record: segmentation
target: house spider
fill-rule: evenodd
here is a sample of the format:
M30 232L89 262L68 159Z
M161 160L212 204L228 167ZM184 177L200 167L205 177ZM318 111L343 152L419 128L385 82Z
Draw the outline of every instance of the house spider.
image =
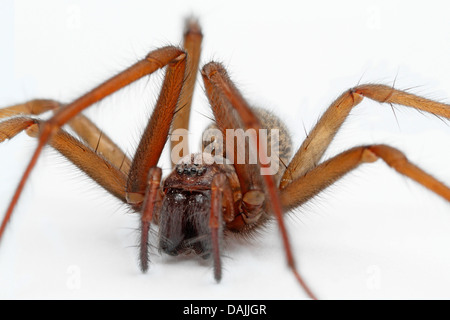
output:
M69 104L40 99L0 109L0 142L13 137L24 130L31 136L38 138L38 146L18 186L0 226L0 240L23 188L44 146L49 144L67 158L107 191L140 214L140 230L139 257L141 269L146 272L149 262L149 234L152 223L158 225L158 250L169 255L194 254L213 260L214 278L219 281L222 275L221 252L223 237L231 233L244 236L250 235L275 217L280 229L288 264L300 285L312 300L317 297L298 273L283 220L283 214L304 204L343 176L363 163L371 163L380 158L399 173L413 179L450 202L450 188L408 161L400 151L387 145L369 145L355 147L321 163L322 157L351 110L362 101L364 97L383 103L404 105L442 117L450 119L450 106L417 96L385 85L375 84L359 85L345 92L331 104L291 159L291 142L286 128L276 116L260 109L250 107L228 76L224 67L218 62L207 63L201 70L204 87L214 115L213 135L206 134L202 153L190 154L187 148L179 149L180 160L173 161L173 171L163 180L158 161L169 136L177 136L182 139L170 141L172 150L176 150L188 137L183 133L188 129L191 101L199 63L202 33L197 21L187 20L182 49L170 46L152 51L143 59ZM129 158L118 146L81 112L94 103L137 80L162 68L167 68L158 100L133 158ZM238 161L240 154L233 144L234 139L223 138L230 129L254 130L255 135L249 135L247 145L255 149L256 163ZM266 136L269 141L279 138L279 150L271 150L270 158L262 141L264 129L277 129L279 136ZM270 169L271 160L279 160L282 166L272 174L261 174L262 170ZM35 117L47 111L53 111L54 115L47 122ZM79 139L62 129L65 124L69 125ZM253 155L249 150L243 158L247 160ZM220 158L232 162L217 163ZM227 152L231 148L233 152L231 158Z

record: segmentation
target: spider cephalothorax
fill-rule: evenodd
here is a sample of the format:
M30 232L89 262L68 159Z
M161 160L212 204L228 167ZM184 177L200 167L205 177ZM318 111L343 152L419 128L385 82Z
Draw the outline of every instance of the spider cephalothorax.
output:
M159 249L165 253L172 255L192 252L205 258L209 256L212 250L211 237L209 224L211 207L211 185L214 178L217 174L225 174L228 180L237 181L237 177L230 166L217 164L210 155L199 153L185 156L175 167L171 174L165 178L162 184L162 204L155 214L157 218L155 222L159 225ZM223 222L220 218L220 229L218 233L222 236Z
M229 77L224 67L218 62L206 63L200 71L215 121L209 126L216 131L203 140L202 153L190 154L187 147L180 151L181 160L172 159L173 172L163 180L158 162L169 137L179 136L183 142L187 140L191 100L199 64L202 32L196 20L187 20L183 48L169 46L152 51L143 59L74 101L66 104L51 100L36 100L0 109L0 142L11 138L23 130L38 139L38 145L13 197L0 227L1 238L24 186L44 146L50 144L108 192L140 214L140 259L142 271L147 271L149 262L149 233L152 223L159 226L158 246L161 252L171 255L193 253L212 260L216 280L221 278L221 251L224 235L229 231L241 236L258 229L271 218L276 220L279 226L289 267L310 298L316 298L298 273L283 222L283 214L300 206L359 165L381 159L398 172L450 201L450 188L408 161L401 151L386 145L365 145L352 148L324 161L322 157L351 110L366 97L382 103L403 105L444 118L450 119L450 106L381 84L360 85L345 92L333 102L307 136L296 153L291 158L291 141L284 123L270 112L250 107ZM160 95L134 156L130 158L118 146L80 111L146 75L165 67L166 71ZM242 153L233 143L235 136L226 136L229 130L244 134L246 144L251 147ZM45 122L34 117L50 110L54 111L54 116ZM61 128L66 124L70 125L76 138ZM171 141L171 150L178 150L178 142ZM273 146L273 141L277 147L267 154L268 145ZM214 148L208 149L212 141Z

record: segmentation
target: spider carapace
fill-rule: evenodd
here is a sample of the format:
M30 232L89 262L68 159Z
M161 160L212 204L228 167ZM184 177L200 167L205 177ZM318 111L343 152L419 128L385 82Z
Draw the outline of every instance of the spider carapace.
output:
M214 122L204 133L202 153L190 154L188 147L179 148L181 143L187 141L191 102L199 66L202 32L196 19L187 19L182 48L168 46L150 52L146 57L72 102L66 104L51 100L35 100L0 109L0 142L13 137L25 129L29 135L38 138L38 145L14 194L0 227L1 238L29 176L44 146L48 144L59 152L107 191L141 215L140 257L141 270L147 270L149 261L150 231L152 223L158 226L158 249L169 255L192 253L213 260L215 279L221 279L221 250L224 236L231 232L240 235L246 235L260 228L268 220L275 219L279 227L289 267L297 280L310 298L316 298L297 271L283 219L283 214L302 205L359 165L381 159L399 173L413 180L450 202L450 188L408 161L401 151L386 145L367 145L354 147L327 160L321 158L351 110L365 98L388 104L396 104L430 113L442 118L450 119L450 106L381 84L359 85L345 92L329 106L295 154L291 156L291 140L283 123L274 115L264 110L250 107L229 77L224 67L218 62L208 62L201 69L204 88L213 112ZM160 95L134 155L131 159L81 111L129 84L162 68L166 69ZM158 161L169 136L178 138L171 141L173 169L172 173L163 180ZM244 151L240 150L234 142L238 135L228 136L230 130L235 133L243 133ZM40 120L37 116L51 109L55 114L46 121ZM68 124L74 133L69 133L62 127Z

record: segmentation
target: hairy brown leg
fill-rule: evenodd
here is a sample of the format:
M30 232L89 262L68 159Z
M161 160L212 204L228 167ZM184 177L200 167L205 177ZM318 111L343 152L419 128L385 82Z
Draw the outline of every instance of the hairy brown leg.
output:
M212 251L214 266L214 278L219 282L222 276L222 271L220 253L220 241L221 231L223 227L223 221L227 221L234 216L233 207L233 197L230 185L225 174L219 174L213 177L211 188L211 208L209 226L211 231ZM224 206L226 209L226 216L222 218Z
M11 139L24 130L28 129L31 126L37 123L37 120L27 117L14 117L16 118L9 119L5 121L0 122L0 143L6 140Z
M126 175L128 174L131 166L131 160L117 144L92 122L88 117L81 114L79 114L68 122L69 125L83 141L99 154L106 158L111 163Z
M282 178L280 185L281 189L285 188L289 183L302 176L317 165L326 150L353 107L357 105L366 97L379 102L393 104L397 104L413 108L446 118L450 118L450 105L440 103L383 85L369 84L367 85L361 85L347 91L334 101L321 118L304 141L287 168Z
M261 149L259 143L259 130L261 126L258 119L251 110L247 103L228 76L225 69L219 63L211 62L204 66L202 70L202 74L205 85L206 92L208 96L219 128L223 129L241 127L244 129L254 129L256 133L256 142L254 138L251 142L258 147L258 161L261 167L268 166L269 162L266 151ZM274 177L270 175L264 175L260 177L260 172L251 169L256 167L249 164L237 164L235 160L234 163L245 200L245 193L254 195L249 198L256 199L264 199L258 196L262 192L266 192L268 196L268 201L266 201L266 205L275 216L280 229L288 263L297 280L310 298L317 299L297 271L286 228L283 219L283 210ZM229 107L233 108L239 116L239 120L232 117L232 111ZM235 122L236 121L241 121L241 126Z
M18 104L12 106L6 107L0 109L0 119L9 118L14 116L25 115L39 115L48 111L53 110L59 109L62 104L54 100L46 99L34 99L24 103Z
M131 161L122 150L87 117L80 113L67 123L74 130L78 137L82 139L89 146L98 153L105 157L109 162L121 170L125 174L127 174L131 165ZM0 119L20 115L38 115L51 110L55 111L66 105L54 100L44 99L34 99L24 103L0 109Z
M162 88L154 110L143 134L132 162L127 181L126 192L127 201L138 211L140 210L142 214L141 218L140 259L140 265L143 272L147 272L149 259L148 255L149 241L148 237L153 216L157 212L159 207L155 202L161 200L159 192L161 177L161 169L156 167L161 154L168 137L176 107L179 105L179 100L184 84L186 65L186 55L182 54L168 63Z
M184 147L179 154L180 159L189 154L188 134L190 114L193 94L198 73L201 50L202 34L201 28L197 20L190 18L186 20L184 35L183 49L187 52L187 59L186 74L182 91L180 96L180 100L172 123L171 134L178 129L183 129L185 133L177 133L177 135L171 139L171 151L180 143L182 143ZM174 167L176 163L171 157L172 163L172 167Z
M154 167L150 169L148 176L148 184L142 209L141 221L140 250L140 265L142 272L146 272L148 270L149 254L149 233L151 225L154 215L158 214L159 209L161 204L162 198L160 191L160 187L162 176L162 170L158 167Z
M234 106L230 100L226 95L224 89L230 90L231 81L228 77L225 70L220 64L212 62L204 66L202 70L202 74L205 86L206 93L210 103L218 129L221 130L224 141L224 150L230 150L230 147L226 147L225 145L231 142L226 139L226 129L246 129L240 120L233 111ZM259 169L257 165L244 164L238 163L236 149L234 149L232 160L239 179L239 183L243 194L251 190L260 189ZM246 108L250 108L234 87L236 92L240 97L240 102ZM255 117L255 125L259 126L259 121ZM233 145L234 148L237 146Z
M21 194L26 182L34 167L44 146L46 145L52 135L53 135L66 123L72 119L83 110L93 104L101 100L105 97L139 79L146 75L150 74L159 69L174 61L185 60L185 53L181 50L175 47L165 47L151 52L146 58L133 65L129 68L103 83L97 87L63 108L57 111L56 114L42 125L37 147L21 179L3 219L0 229L0 240L2 236L9 220ZM166 80L165 85L172 86L178 85Z
M61 129L50 138L49 144L84 172L107 191L125 203L126 203L125 191L126 181L126 175L122 172L105 158L98 154L91 148ZM25 129L27 134L33 137L39 137L39 128L42 124L41 121L27 117L16 117L0 122L0 143L7 138L10 139Z
M142 136L134 157L132 163L128 178L127 187L127 195L129 202L135 205L140 205L143 201L147 186L147 181L149 170L157 165L159 159L165 144L166 144L174 114L179 101L180 94L183 87L186 67L186 55L182 54L168 64L164 81L159 97L154 110Z
M407 160L403 153L392 147L385 145L370 145L364 146L356 147L342 153L324 162L291 183L282 190L280 195L283 206L285 210L289 210L298 207L332 184L350 171L356 168L363 163L373 162L380 158L387 164L398 172L410 178L449 201L450 201L450 188Z

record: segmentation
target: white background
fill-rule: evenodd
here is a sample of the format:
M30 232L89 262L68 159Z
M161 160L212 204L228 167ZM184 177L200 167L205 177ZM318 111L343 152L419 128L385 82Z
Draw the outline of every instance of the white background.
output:
M184 18L191 13L199 17L204 31L202 64L214 59L224 63L232 77L252 104L271 109L287 122L296 148L328 105L344 91L360 82L384 83L441 101L450 101L450 22L445 1L352 1L276 1L227 1L7 1L0 3L0 105L5 106L37 97L69 101L136 61L152 49L169 44L180 44ZM191 299L304 299L305 295L287 269L277 228L273 226L252 242L229 241L224 254L224 274L221 284L214 283L211 266L193 259L178 259L154 256L150 271L144 275L139 272L137 260L137 218L53 151L44 152L29 182L0 246L0 297L8 299L24 298ZM291 240L301 273L319 297L325 299L407 299L450 298L450 204L378 162L360 168L287 218ZM395 108L395 117L390 106L364 100L353 112L327 153L328 157L358 144L387 143L404 151L410 159L450 185L450 126L434 117L400 107ZM160 73L123 91L89 110L89 115L131 155L156 98L161 77ZM4 212L36 142L23 134L0 145L0 212ZM199 80L192 121L192 142L197 148L200 134L211 114ZM168 157L163 156L161 166L168 169Z

